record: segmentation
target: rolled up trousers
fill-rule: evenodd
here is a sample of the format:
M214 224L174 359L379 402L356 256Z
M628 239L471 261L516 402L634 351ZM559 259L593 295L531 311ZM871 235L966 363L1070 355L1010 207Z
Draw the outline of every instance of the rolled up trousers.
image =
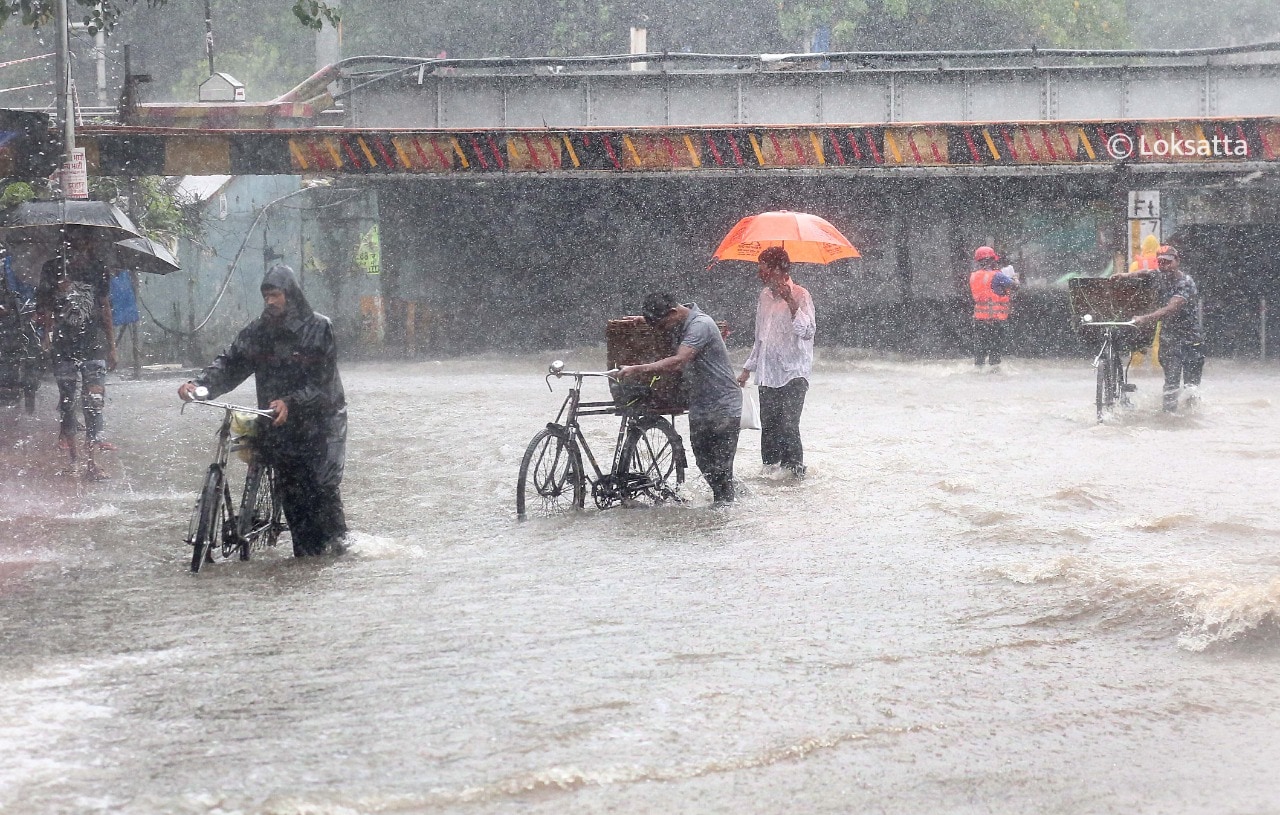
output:
M731 417L720 417L709 419L690 419L690 443L697 465L712 491L714 500L718 503L733 502L735 495L733 476L733 467L737 444L741 428L741 417L736 415Z

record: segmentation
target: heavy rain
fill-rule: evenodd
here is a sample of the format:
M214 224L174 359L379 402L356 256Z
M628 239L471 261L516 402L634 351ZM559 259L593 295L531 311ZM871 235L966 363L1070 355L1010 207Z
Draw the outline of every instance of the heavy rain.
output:
M45 5L0 1L0 744L0 813L919 813L1256 813L1276 810L1280 501L1269 487L1280 465L1274 308L1280 247L1280 8L1261 0L1212 9L1186 1L1050 7L1029 3L510 4L242 1Z

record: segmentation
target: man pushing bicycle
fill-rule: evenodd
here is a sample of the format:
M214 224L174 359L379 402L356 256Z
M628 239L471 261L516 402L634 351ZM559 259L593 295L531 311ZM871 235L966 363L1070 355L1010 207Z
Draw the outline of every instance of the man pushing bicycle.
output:
M337 350L330 319L311 309L291 268L278 264L269 269L260 285L265 307L262 315L242 329L234 341L194 380L181 385L177 394L185 401L194 400L197 386L207 388L210 399L235 389L251 375L255 375L259 408L275 411L275 418L260 440L259 451L276 471L278 487L297 557L345 552L346 521L340 491L345 461L347 418L345 397L337 367Z

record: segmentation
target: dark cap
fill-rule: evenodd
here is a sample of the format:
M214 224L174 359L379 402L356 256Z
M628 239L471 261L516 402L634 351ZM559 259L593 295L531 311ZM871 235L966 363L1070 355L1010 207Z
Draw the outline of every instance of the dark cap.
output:
M1161 245L1158 250L1157 259L1166 259L1177 260L1179 256L1177 249L1171 246L1165 245Z
M654 292L645 296L640 312L647 322L653 323L664 317L678 306L678 302L674 296L666 292Z

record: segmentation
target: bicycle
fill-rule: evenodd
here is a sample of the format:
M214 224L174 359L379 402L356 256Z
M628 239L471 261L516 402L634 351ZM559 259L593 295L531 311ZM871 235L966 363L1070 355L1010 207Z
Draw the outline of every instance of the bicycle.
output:
M1105 413L1114 410L1116 404L1131 406L1130 393L1136 390L1136 385L1128 382L1128 361L1122 358L1128 347L1126 341L1129 332L1124 330L1138 327L1131 321L1093 321L1091 315L1086 314L1081 317L1081 327L1102 328L1102 343L1092 365L1096 370L1096 405L1098 422L1103 422Z
M276 412L209 400L207 389L197 387L194 401L185 404L197 404L221 409L225 412L218 431L213 462L209 466L190 521L186 543L192 547L191 572L198 572L204 563L213 562L217 556L227 560L237 552L240 560L249 560L252 552L274 546L287 527L284 521L274 469L257 454L253 431L259 418L273 419ZM233 500L227 464L233 451L247 462L242 498L238 509Z
M595 504L599 510L643 500L657 504L682 500L676 489L684 481L687 466L683 440L666 417L645 412L637 400L620 398L608 401L581 402L581 390L584 378L600 376L618 384L617 372L567 372L559 359L550 365L545 380L552 391L550 378L572 377L574 381L555 419L533 437L521 461L516 493L517 519L526 520L531 507L538 516L554 516L584 508L588 484ZM578 418L589 415L622 415L610 469L602 471L581 429ZM591 466L590 474L583 469L583 452Z

